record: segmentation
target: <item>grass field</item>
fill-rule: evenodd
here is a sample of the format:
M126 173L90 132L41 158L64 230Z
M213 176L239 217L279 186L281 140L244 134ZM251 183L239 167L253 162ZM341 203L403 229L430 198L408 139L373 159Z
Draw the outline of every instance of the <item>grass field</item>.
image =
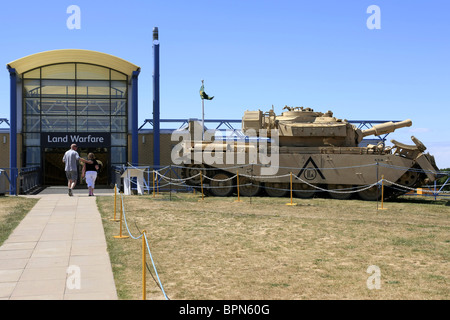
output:
M353 200L312 199L308 200L294 199L298 206L287 206L288 198L241 198L242 202L235 202L236 198L206 198L201 202L196 194L162 194L154 198L150 196L124 196L125 213L130 231L136 238L141 230L146 230L152 255L165 291L169 299L284 299L288 300L305 299L449 299L450 209L449 200L405 199L384 203L385 210L377 210L377 203ZM120 299L141 299L141 240L112 238L119 233L119 223L110 221L114 213L114 197L96 197L101 212ZM153 278L155 274L150 263L151 274L147 274L147 299L165 299ZM380 289L369 289L366 281L376 275L380 277ZM368 268L373 265L379 268L378 274L367 273ZM125 224L122 233L128 234Z
M6 240L15 228L35 204L38 200L29 198L10 196L0 196L0 246Z

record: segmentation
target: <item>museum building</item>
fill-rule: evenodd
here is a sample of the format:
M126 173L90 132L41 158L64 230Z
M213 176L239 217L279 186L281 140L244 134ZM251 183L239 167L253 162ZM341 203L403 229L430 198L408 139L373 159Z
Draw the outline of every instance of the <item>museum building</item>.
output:
M140 68L132 63L111 55L94 51L74 49L65 49L37 53L6 64L10 74L11 93L9 146L11 153L9 167L41 167L42 185L60 185L66 183L62 156L72 143L76 143L81 157L87 157L88 152L93 152L98 160L104 164L104 169L98 179L98 184L108 184L112 166L138 162L138 79Z

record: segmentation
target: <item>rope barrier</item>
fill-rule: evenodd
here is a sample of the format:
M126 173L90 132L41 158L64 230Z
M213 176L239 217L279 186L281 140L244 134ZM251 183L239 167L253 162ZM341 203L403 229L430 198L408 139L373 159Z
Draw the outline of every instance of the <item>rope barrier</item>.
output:
M382 179L377 182L370 184L354 187L334 189L326 189L311 183L296 176L293 178L317 190L302 190L302 192L314 192L318 191L342 194L355 193L361 192L380 184L384 181L392 185L395 185L402 188L413 191L417 189L399 184L393 182L385 179ZM170 178L161 175L162 179L168 183L162 185L158 185L158 189L171 185L180 186L187 186L184 182L192 178L200 175L200 173L195 176L189 178L183 179L175 179L178 181L184 181L176 183L170 182ZM224 186L212 186L207 184L203 184L202 188L207 189L215 189L227 187L234 188L246 186L254 186L255 184L251 182L243 184L236 184ZM237 175L232 176L224 179L214 179L209 177L205 175L203 177L215 182L224 182L229 181L237 177ZM277 190L282 191L290 191L290 189L278 188L264 186L265 189ZM272 178L282 178L291 175L284 175L269 177ZM243 174L239 174L240 177L245 177L250 178L256 176L252 176ZM435 192L444 193L450 193L450 191L441 190ZM422 188L429 187L431 186L425 186ZM391 187L390 185L385 187Z
M153 259L148 241L145 230L138 236L133 236L128 226L125 210L123 198L123 194L121 191L121 216L120 223L122 224L122 219L125 223L125 226L129 235L130 236L126 236L122 235L122 225L120 227L120 235L118 236L114 236L114 238L126 238L131 237L131 238L136 240L141 238L145 239L145 241L147 249L149 255L159 284L159 288L160 288L166 300L169 300L165 292L159 276ZM143 263L145 263L144 256L143 258ZM145 297L144 291L143 293L143 297ZM144 282L142 286L145 286ZM144 275L143 278L144 280Z
M198 178L200 175L202 188L208 189L221 188L225 186L212 186L207 184L203 184L204 179L214 182L226 182L237 178L237 174L228 177L223 179L218 179L211 177L207 174L202 174L202 171L213 170L217 170L217 168L199 167L172 165L163 167L159 169L149 170L150 167L140 168L129 164L130 168L137 169L147 173L153 172L153 196L155 196L155 190L159 193L160 188L172 185L179 186L190 186L185 183L190 180ZM315 189L316 190L301 190L305 192L312 192L319 191L344 194L361 192L371 188L376 185L380 185L384 181L389 183L406 189L415 190L415 188L411 188L383 179L374 183L355 187L338 189L326 189L310 183L294 175L295 179ZM395 169L413 172L432 172L416 168L404 167L379 163L372 163L364 165L342 167L330 168L316 168L316 170L339 170L375 166L380 166ZM184 178L169 178L160 171L173 168L185 168L199 170L200 172L192 176ZM253 179L277 179L289 177L291 174L275 175L264 175L264 176L241 173L238 176ZM243 169L251 166L253 172L253 166L265 166L261 164L248 164L231 167L227 167L227 169L233 169L238 168ZM226 185L231 188L254 185L251 181L250 184L246 184ZM265 188L283 191L289 191L289 189L276 188L265 186ZM278 167L285 169L300 169L295 167ZM439 174L450 174L450 172L440 170ZM162 185L157 182L163 179L166 183ZM444 191L440 190L439 193L450 193L450 191Z
M191 168L205 170L205 171L212 170L217 170L217 168L211 167L212 168L206 167L197 167L187 166L174 165L170 165L157 169L151 169L157 171L161 171L170 168L188 169ZM378 165L375 163L371 163L369 164L352 166L338 167L327 167L315 168L318 170L339 170L357 168L367 167L374 166ZM255 163L256 164L244 164L233 166L229 166L225 168L229 169L241 169L254 166L258 167L266 167L268 165ZM135 166L130 163L127 163L128 167L145 172L150 171L150 166ZM282 169L300 169L297 167L293 167L277 166L277 168ZM381 165L383 164L378 164Z
M371 164L357 165L353 166L335 167L326 167L314 168L317 170L339 170L359 168L374 166L378 166L407 171L419 172L430 173L437 173L445 175L450 175L450 171L436 171L426 170L418 168L405 167L394 165L382 163L369 163ZM190 168L196 168L207 171L210 170L217 170L217 168L199 167L186 166L174 165L167 165L169 166L162 167L158 169L152 169L155 171L161 171L170 168L177 168L181 169ZM266 167L266 165L257 163L255 164L245 164L228 167L226 169L243 169L243 168L256 166L257 167ZM128 167L139 170L145 172L150 171L150 166L135 166L128 162ZM292 167L278 166L279 169L300 169L297 167ZM269 176L260 176L266 178Z
M433 171L416 168L398 166L381 163L372 163L370 164L353 166L339 167L327 167L315 168L315 170L340 170L358 168L368 167L373 166L379 166L401 170L406 171L421 172L428 173L426 172L436 173L436 171ZM169 168L190 169L194 169L206 171L211 170L217 170L218 168L199 167L185 166L174 165L168 166L158 169L150 169L150 166L142 168L134 166L129 163L129 167L144 172L156 171L154 172L161 176L165 176L159 172ZM225 169L243 169L247 167L257 166L266 167L266 165L260 164L247 164L243 165L228 167ZM295 167L288 167L278 166L279 169L295 169L297 170L301 168ZM251 176L257 178L264 178L281 177L279 176L265 176ZM449 176L450 172L444 171L438 171L438 173ZM180 179L172 178L173 180L177 180L182 181L188 179ZM199 175L197 174L191 177L195 177ZM288 176L288 174L282 176ZM245 175L241 174L243 176Z
M159 283L160 288L166 300L170 300L169 299L167 296L163 287L157 271L149 245L147 237L144 235L145 240L149 255L150 256L154 271Z
M371 188L376 185L380 184L381 180L372 184L366 185L361 187L361 189L359 189L352 191L336 191L342 189L329 190L331 189L325 189L310 183L296 176L295 177L296 179L301 181L301 182L306 184L310 186L319 190L327 192L342 193L352 193L364 191Z
M212 181L222 182L231 180L235 178L236 177L238 176L236 175L228 177L230 178L221 179L217 179L211 178L206 175L204 175L204 177Z
M320 191L345 194L346 193L355 193L359 192L364 191L371 188L376 185L381 184L383 181L403 187L407 188L409 187L397 184L385 179L382 179L377 182L370 184L354 187L345 188L337 189L328 189L322 188L314 184L309 183L308 181L304 180L297 176L294 176L294 178L307 185L311 187ZM206 175L201 175L201 173L195 175L184 179L176 179L168 178L155 171L155 174L160 176L164 180L168 183L158 186L161 187L171 185L175 185L180 186L185 185L184 182L197 177L197 176L201 176L211 181L220 182L224 182L229 181L237 177L237 175L231 176L227 178L223 179L217 179L211 178ZM291 175L289 174L282 175L276 176L255 176L243 174L239 174L239 176L249 178L283 178ZM210 189L218 188L222 188L225 186L217 186L203 185L203 188ZM291 189L276 188L265 186L265 188L270 189L284 191L288 191ZM255 185L252 183L248 183L244 184L240 184L239 186L248 186ZM238 184L234 185L230 185L226 186L234 188L238 186ZM181 181L183 182L175 183L171 182L171 180ZM313 192L310 190L301 190L307 192ZM410 188L411 190L415 190L415 188ZM442 192L449 192L447 191L439 191Z

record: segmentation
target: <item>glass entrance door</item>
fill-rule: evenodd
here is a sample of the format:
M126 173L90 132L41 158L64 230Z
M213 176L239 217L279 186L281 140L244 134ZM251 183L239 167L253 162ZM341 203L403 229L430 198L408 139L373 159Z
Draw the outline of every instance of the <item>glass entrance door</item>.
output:
M67 179L65 173L65 166L62 160L65 153L68 149L66 148L45 148L43 153L44 153L43 181L45 186L50 186L67 185ZM96 186L104 186L108 184L110 155L108 148L79 148L77 150L82 158L87 159L88 153L92 152L97 160L101 162L103 165L97 177ZM79 164L78 169L78 175L77 186L86 186L85 182L81 180L82 164Z
M64 154L67 150L63 148L44 148L44 156L43 179L43 184L47 186L62 185L67 185L68 182L65 173L65 166L62 161Z

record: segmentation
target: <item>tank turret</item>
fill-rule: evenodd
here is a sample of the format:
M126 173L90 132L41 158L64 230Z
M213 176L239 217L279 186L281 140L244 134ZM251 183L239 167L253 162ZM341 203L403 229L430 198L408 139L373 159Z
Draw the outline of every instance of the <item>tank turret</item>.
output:
M281 115L276 115L273 110L265 113L261 111L246 111L242 119L242 128L245 134L251 136L257 136L260 129L267 129L270 137L270 129L278 129L279 139L280 146L293 146L312 147L323 146L346 147L357 147L364 137L371 135L379 135L389 133L395 131L396 129L412 125L412 121L408 119L397 123L389 122L377 125L369 129L362 131L350 123L346 120L335 118L332 111L327 111L326 113L316 112L312 108L294 107L285 106Z

